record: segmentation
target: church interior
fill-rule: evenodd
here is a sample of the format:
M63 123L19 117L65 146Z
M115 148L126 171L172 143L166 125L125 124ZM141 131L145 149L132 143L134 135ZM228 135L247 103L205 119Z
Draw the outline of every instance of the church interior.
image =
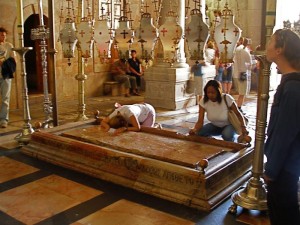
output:
M1 1L0 12L2 16L0 26L8 30L7 41L13 44L16 54L17 68L11 87L10 116L8 127L0 130L0 164L2 168L0 175L0 224L72 224L77 225L90 224L109 225L128 224L132 225L143 224L155 225L166 224L241 225L245 224L262 225L270 224L267 211L264 185L259 173L251 173L262 168L263 150L259 146L263 145L266 126L257 128L257 119L267 121L269 115L260 112L264 106L267 112L272 103L273 96L280 79L272 65L263 60L264 50L274 29L291 26L300 32L299 11L294 18L286 16L282 11L283 0L178 0L174 1L156 0L18 0L14 1ZM198 113L198 98L191 89L193 82L191 67L198 60L205 61L203 83L216 78L216 62L207 61L205 51L208 41L214 41L219 52L219 60L224 63L232 63L235 47L241 36L251 39L251 52L261 66L257 73L252 72L250 92L245 100L243 111L248 119L250 142L232 143L216 138L191 137L187 134L197 121ZM153 105L156 111L156 120L162 128L142 128L141 132L128 132L115 136L102 131L98 122L99 117L108 115L114 110L116 102L127 105L143 102ZM144 71L138 96L124 97L124 86L112 79L112 65L119 60L128 61L132 49L136 50ZM238 95L233 84L230 94L236 99ZM269 95L270 99L258 99L261 93Z

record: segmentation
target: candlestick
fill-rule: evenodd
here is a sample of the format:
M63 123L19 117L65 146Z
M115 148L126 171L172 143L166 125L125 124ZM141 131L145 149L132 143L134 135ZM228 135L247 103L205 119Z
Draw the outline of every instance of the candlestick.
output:
M40 26L44 26L43 13L43 7L42 0L39 0L39 14L40 22Z

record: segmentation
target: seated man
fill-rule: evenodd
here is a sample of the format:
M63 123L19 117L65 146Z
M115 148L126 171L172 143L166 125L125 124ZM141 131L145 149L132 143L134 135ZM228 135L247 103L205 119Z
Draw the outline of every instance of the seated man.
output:
M131 58L128 59L128 67L129 75L130 75L136 78L137 84L140 89L141 86L141 77L143 74L141 63L139 59L137 58L137 54L136 50L131 50ZM134 95L139 95L137 89L132 89Z
M112 64L112 69L111 67L112 75L113 79L118 82L120 83L124 83L125 87L125 97L130 97L130 88L132 88L134 90L138 89L137 88L136 78L132 76L126 74L127 69L126 60L124 59L120 59Z

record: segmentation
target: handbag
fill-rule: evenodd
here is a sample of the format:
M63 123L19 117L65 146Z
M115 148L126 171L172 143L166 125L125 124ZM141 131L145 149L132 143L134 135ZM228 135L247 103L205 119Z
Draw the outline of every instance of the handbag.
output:
M231 123L235 130L237 134L241 135L242 133L242 126L243 126L240 121L238 117L233 110L229 108L226 98L226 93L224 96L225 103L228 109L228 119L230 123ZM248 120L249 119L247 119L242 115L243 118L245 122L246 125Z
M245 72L241 72L240 75L239 79L241 80L239 81L243 81L247 80L247 73Z

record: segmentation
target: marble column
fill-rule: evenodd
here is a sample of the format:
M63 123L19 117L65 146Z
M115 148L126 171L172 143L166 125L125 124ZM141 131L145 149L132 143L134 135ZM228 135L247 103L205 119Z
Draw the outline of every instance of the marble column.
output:
M270 38L273 33L274 25L275 27L276 15L276 0L267 0L266 3L266 11L265 16L266 14L265 21L266 34L265 39L265 44L267 44ZM265 46L263 46L263 49L265 49Z
M187 106L191 106L196 104L194 93L187 93L188 82L190 73L190 69L186 61L184 49L184 40L181 38L178 51L177 61L171 67L169 63L158 63L146 70L145 75L146 87L145 98L145 102L152 104L155 107L157 107L174 110L181 109ZM176 2L172 0L172 4L168 1L162 1L162 8L161 15L160 24L164 24L167 13L171 10L175 11L178 16L178 22L184 31L185 15L185 1L177 0L177 7L176 7ZM174 33L174 38L176 35Z
M247 18L252 18L247 21L248 24L247 29L247 33L252 35L250 37L252 41L252 48L254 49L259 45L261 45L261 41L260 43L261 37L261 32L258 32L261 30L262 24L262 12L263 4L261 0L248 0L247 14Z

